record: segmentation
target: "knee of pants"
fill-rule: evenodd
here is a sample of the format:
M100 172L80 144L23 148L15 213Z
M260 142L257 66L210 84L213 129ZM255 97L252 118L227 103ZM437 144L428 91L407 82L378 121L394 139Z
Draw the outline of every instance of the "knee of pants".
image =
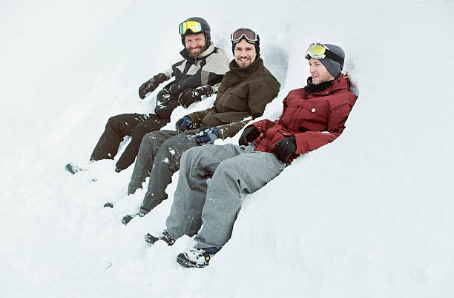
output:
M108 120L106 124L106 128L110 128L109 127L114 130L115 130L118 124L118 115L114 116L111 116Z
M184 152L181 158L181 159L180 163L182 167L185 166L190 171L190 175L193 177L197 176L202 166L201 167L201 162L204 155L203 154L202 147L193 147Z
M239 164L231 159L227 159L227 160L222 161L217 167L213 175L213 180L217 180L219 179L226 180L227 176L229 181L231 177L231 181L239 181L242 177L243 179L242 174L241 167L244 166Z
M157 139L155 132L150 132L146 134L142 137L141 146L141 147L143 146L150 147L154 145Z
M174 159L172 157L176 155L178 150L178 148L175 148L178 146L178 142L174 142L176 141L175 137L171 137L166 140L162 144L159 149L158 154L160 156L163 158L167 158L170 162L171 161Z
M134 127L131 134L132 138L141 140L147 133L150 133L150 130L148 130L147 123L143 122L141 123L140 123Z
M119 136L123 137L128 134L129 136L132 131L133 127L132 128L125 119L123 114L119 115L118 115L110 117L107 122L105 127L106 131L111 131L115 132Z

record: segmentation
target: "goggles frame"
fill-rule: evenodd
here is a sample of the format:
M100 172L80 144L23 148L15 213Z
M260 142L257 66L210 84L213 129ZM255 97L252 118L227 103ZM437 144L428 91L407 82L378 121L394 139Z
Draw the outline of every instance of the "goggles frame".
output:
M331 59L337 62L341 65L342 69L344 63L343 58L329 50L329 48L324 45L320 43L312 43L306 52L306 56L305 58L309 60L311 58L317 59L319 60L327 58Z
M240 28L231 33L231 42L233 43L237 43L241 41L241 39L245 38L249 43L253 43L254 44L259 41L259 37L258 34L251 29L247 28Z
M196 21L185 21L179 24L179 31L180 35L182 35L186 34L189 29L194 34L203 32L203 27L201 23Z

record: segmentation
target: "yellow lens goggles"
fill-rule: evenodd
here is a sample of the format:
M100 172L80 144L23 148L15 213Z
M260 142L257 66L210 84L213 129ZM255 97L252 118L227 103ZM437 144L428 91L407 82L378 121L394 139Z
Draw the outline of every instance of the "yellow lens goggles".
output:
M182 22L179 26L179 31L180 35L186 34L187 30L193 31L191 32L193 33L197 33L202 32L202 26L199 22L195 21L184 21L186 22Z
M317 59L323 59L327 56L325 54L327 49L326 47L319 43L314 43L310 45L306 53L306 57L310 56L311 57Z
M328 58L340 63L341 67L343 67L344 61L344 59L338 55L330 51L329 48L320 43L312 43L306 52L306 59L314 58L315 59L323 59Z

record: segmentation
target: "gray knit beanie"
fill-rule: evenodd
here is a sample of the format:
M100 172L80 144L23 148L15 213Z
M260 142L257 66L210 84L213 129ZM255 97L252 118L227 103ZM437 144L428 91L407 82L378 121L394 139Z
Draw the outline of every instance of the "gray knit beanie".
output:
M340 63L329 58L325 57L324 59L320 59L320 61L334 78L337 78L340 74L343 68L343 67ZM322 44L330 51L342 58L343 62L345 58L345 54L343 50L338 46L330 44Z

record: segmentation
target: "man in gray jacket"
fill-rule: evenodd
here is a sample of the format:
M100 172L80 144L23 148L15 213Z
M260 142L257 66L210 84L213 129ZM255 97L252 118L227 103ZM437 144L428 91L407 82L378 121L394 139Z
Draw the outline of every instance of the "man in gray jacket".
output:
M213 107L204 111L195 112L185 116L177 122L176 131L160 131L149 133L143 138L128 190L128 194L132 194L141 187L147 176L150 176L148 188L138 215L142 217L168 197L165 190L171 179L172 175L179 169L181 155L188 149L200 145L213 144L215 139L232 137L243 128L248 121L262 115L266 105L276 97L279 91L280 84L264 65L260 56L259 37L253 30L241 28L232 33L232 48L235 58L230 64L230 71L226 73L222 81ZM135 215L126 215L122 221L126 225Z
M116 171L120 172L130 166L136 158L143 136L147 133L160 129L169 122L172 111L179 105L187 107L194 102L199 101L215 93L224 75L228 70L228 59L224 52L211 43L211 28L203 18L193 17L186 20L179 25L179 30L184 48L180 53L184 59L174 64L170 69L156 75L140 86L139 91L139 96L142 100L162 83L174 77L174 81L166 85L157 95L155 113L145 114L122 114L111 117L108 121L104 131L92 153L90 160L95 161L103 159L113 159L116 155L120 144L125 136L132 136L131 140L116 164ZM73 174L81 169L69 163L65 168Z

